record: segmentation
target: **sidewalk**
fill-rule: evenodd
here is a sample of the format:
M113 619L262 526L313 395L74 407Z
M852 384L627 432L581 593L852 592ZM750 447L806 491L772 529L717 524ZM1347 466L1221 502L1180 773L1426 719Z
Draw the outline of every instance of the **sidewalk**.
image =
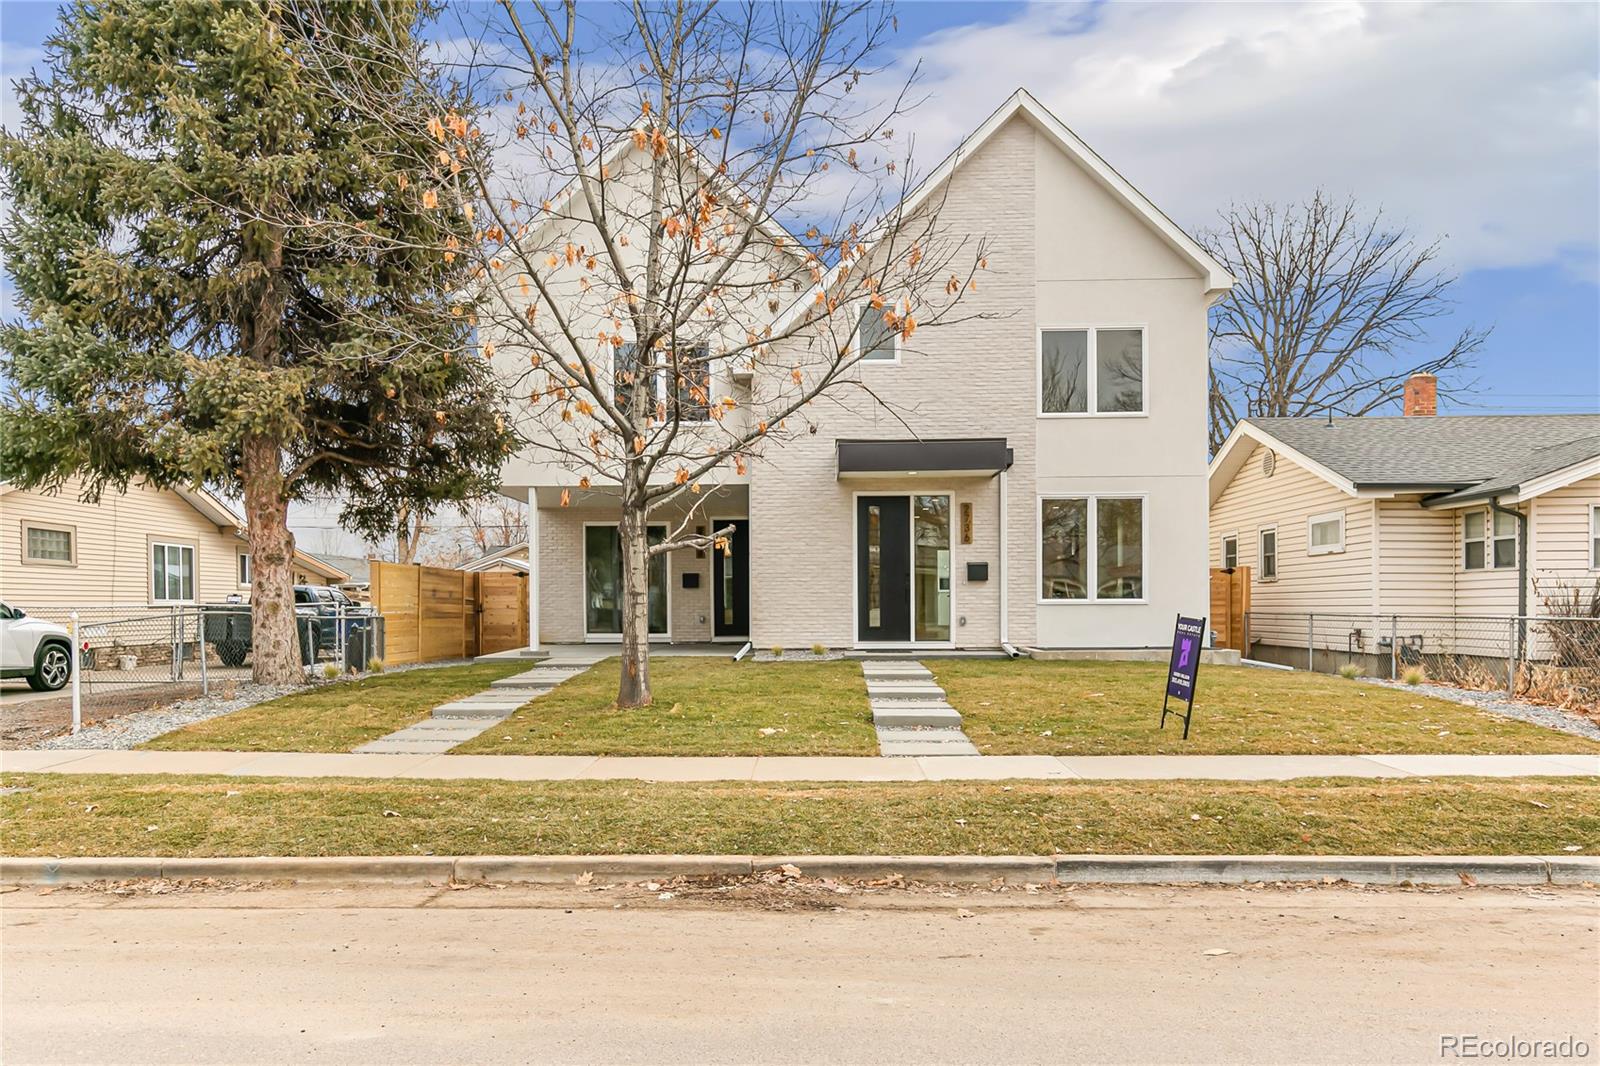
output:
M866 782L968 780L1160 780L1183 779L1247 781L1319 777L1406 778L1420 776L1522 777L1527 776L1600 776L1600 755L1287 755L810 757L653 757L115 751L81 749L0 751L0 772L92 774L214 774L238 776L536 780L755 781Z

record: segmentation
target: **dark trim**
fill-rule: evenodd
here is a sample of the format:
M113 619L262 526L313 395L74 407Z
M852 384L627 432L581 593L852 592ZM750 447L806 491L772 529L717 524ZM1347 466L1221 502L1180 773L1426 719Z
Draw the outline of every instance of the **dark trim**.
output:
M902 440L840 440L836 442L837 470L839 474L892 473L915 471L919 473L963 472L996 474L1011 467L1015 454L1007 445L1006 438L959 438L954 439Z

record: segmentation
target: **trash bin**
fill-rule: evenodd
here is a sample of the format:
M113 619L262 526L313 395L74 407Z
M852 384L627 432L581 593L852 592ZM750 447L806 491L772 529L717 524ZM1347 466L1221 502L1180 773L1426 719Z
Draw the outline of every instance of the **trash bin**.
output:
M299 635L299 642L302 665L309 666L315 662L318 656L320 631L319 620L313 616L297 616Z

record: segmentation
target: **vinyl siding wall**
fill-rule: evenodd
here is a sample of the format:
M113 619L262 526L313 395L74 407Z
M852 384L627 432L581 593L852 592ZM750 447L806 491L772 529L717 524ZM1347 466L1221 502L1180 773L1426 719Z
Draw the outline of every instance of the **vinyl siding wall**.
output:
M1374 501L1354 498L1280 454L1271 477L1264 474L1263 461L1269 450L1258 445L1210 510L1210 566L1222 565L1222 538L1230 533L1239 536L1238 562L1251 568L1251 638L1270 644L1304 648L1307 637L1305 619L1274 618L1272 614L1316 612L1329 616L1340 614L1367 614L1373 610L1374 588L1373 557ZM1344 513L1344 551L1312 555L1308 553L1310 516L1334 512ZM1259 532L1276 526L1278 571L1276 580L1263 579L1260 568Z
M175 493L136 485L123 494L107 492L96 505L78 499L82 482L71 478L56 495L17 489L0 495L0 597L17 606L61 607L100 605L145 605L151 603L151 545L156 542L192 545L195 550L195 600L205 602L248 591L238 586L238 555L245 547L230 528L223 532ZM24 560L23 523L53 528L74 527L76 539L76 562L72 566Z
M1563 587L1575 587L1592 591L1600 577L1600 569L1594 569L1591 554L1591 509L1600 504L1600 477L1593 477L1538 497L1533 501L1535 552L1531 561L1535 590L1530 590L1530 608L1543 609L1543 597Z

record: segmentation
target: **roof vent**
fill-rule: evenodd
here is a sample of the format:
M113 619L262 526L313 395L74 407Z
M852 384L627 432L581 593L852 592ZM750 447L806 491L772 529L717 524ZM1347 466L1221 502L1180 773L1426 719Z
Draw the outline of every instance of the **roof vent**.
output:
M1269 478L1273 476L1276 466L1276 453L1269 449L1263 456L1261 466L1263 476Z

